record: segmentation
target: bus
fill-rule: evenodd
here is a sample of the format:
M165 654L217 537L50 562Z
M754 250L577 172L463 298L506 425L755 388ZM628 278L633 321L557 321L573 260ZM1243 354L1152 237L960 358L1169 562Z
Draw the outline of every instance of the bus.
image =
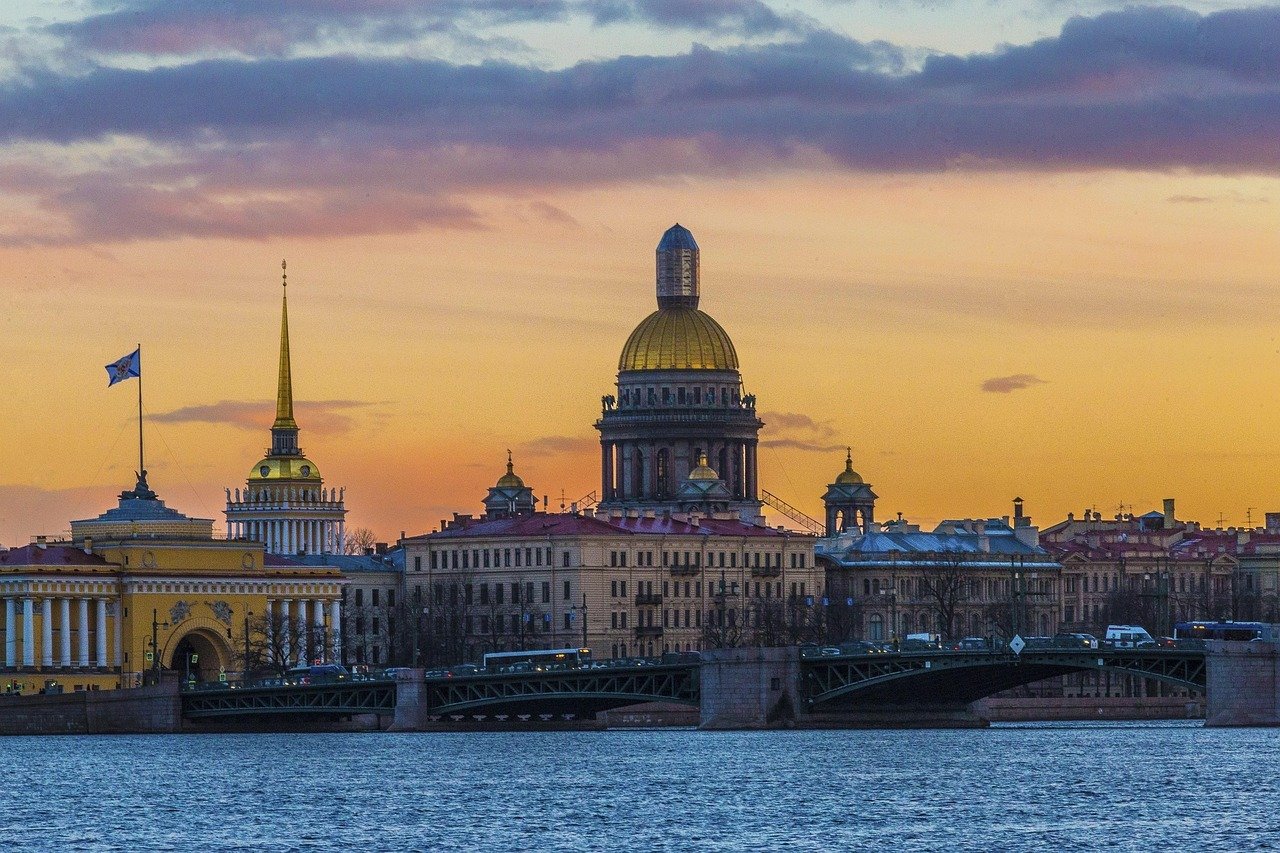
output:
M1271 642L1280 640L1280 625L1257 622L1235 622L1191 621L1177 623L1174 627L1174 639L1181 639L1245 641L1260 640Z
M587 648L563 648L557 649L485 653L481 667L488 672L515 671L542 671L550 669L572 669L581 667L591 662L591 650Z

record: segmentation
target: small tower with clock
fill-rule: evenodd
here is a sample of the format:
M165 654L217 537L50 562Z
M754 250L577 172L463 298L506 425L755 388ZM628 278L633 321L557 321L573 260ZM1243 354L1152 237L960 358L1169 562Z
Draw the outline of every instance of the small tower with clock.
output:
M304 455L298 443L299 428L294 418L287 306L287 269L284 274L276 417L271 429L271 445L266 455L251 469L244 489L226 489L227 538L264 542L267 552L288 556L302 554L343 553L345 549L345 489L326 488L317 466Z

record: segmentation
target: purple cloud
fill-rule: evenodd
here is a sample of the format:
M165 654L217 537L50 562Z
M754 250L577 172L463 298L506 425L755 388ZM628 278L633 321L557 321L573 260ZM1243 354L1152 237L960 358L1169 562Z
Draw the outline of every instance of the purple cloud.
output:
M1046 381L1032 374L1021 373L1007 376L993 377L982 382L980 390L990 393L1008 394L1014 391L1026 389L1039 384L1046 384Z
M269 428L272 421L272 404L268 402L223 400L212 404L183 407L172 411L148 415L154 421L166 423L198 423L226 425L245 430L264 430ZM298 401L295 405L298 424L308 431L318 433L342 433L353 427L353 420L345 412L374 405L370 402L350 400L322 400L318 401Z
M846 446L830 442L836 431L829 423L815 420L809 416L802 413L780 412L766 412L761 414L761 418L765 423L765 438L760 439L760 445L766 448L781 449L794 449L809 452L831 453L844 451Z
M499 61L464 66L437 60L338 56L209 60L148 68L92 67L78 76L35 70L0 87L0 178L39 205L39 226L0 225L2 243L101 242L188 235L246 237L407 231L422 227L480 227L483 223L467 202L470 194L583 186L684 176L762 172L822 156L836 168L861 171L1172 169L1221 173L1280 173L1280 43L1280 7L1199 15L1177 8L1136 8L1067 22L1059 36L970 57L934 56L913 71L901 49L814 31L795 41L718 49L699 47L677 56L624 56L551 71ZM74 169L56 168L30 150L117 138L133 142L106 158L77 161ZM628 13L679 15L685 0L627 0ZM311 7L401 9L408 0L363 3L313 0ZM725 0L707 8L740 17L751 5ZM537 14L563 14L562 4L547 2ZM491 0L494 15L519 5Z

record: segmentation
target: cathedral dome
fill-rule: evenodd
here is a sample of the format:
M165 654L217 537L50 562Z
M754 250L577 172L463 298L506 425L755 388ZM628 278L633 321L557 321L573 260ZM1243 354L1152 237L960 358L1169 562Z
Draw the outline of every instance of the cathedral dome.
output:
M688 476L688 480L719 480L719 474L708 466L706 454L703 453L699 455L697 466L692 470Z
M624 346L619 362L619 371L658 370L738 370L739 364L734 346L725 330L706 313L694 308L662 308L645 318L632 333Z
M506 473L497 480L495 487L498 489L522 489L525 487L522 479L515 473L512 459L509 452Z
M316 466L304 457L285 457L269 456L258 462L250 471L248 481L253 482L283 480L300 480L320 482L322 477Z
M851 449L846 457L846 468L837 477L835 481L835 485L855 485L864 483L863 478L852 468Z

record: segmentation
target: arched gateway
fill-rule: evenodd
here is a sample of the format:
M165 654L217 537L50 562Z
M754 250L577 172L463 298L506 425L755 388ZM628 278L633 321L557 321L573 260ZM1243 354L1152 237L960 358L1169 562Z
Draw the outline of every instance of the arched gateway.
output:
M198 682L217 681L221 673L238 669L238 665L228 641L224 635L213 629L205 627L198 627L178 636L164 662L167 667L179 673L183 679L189 678Z

